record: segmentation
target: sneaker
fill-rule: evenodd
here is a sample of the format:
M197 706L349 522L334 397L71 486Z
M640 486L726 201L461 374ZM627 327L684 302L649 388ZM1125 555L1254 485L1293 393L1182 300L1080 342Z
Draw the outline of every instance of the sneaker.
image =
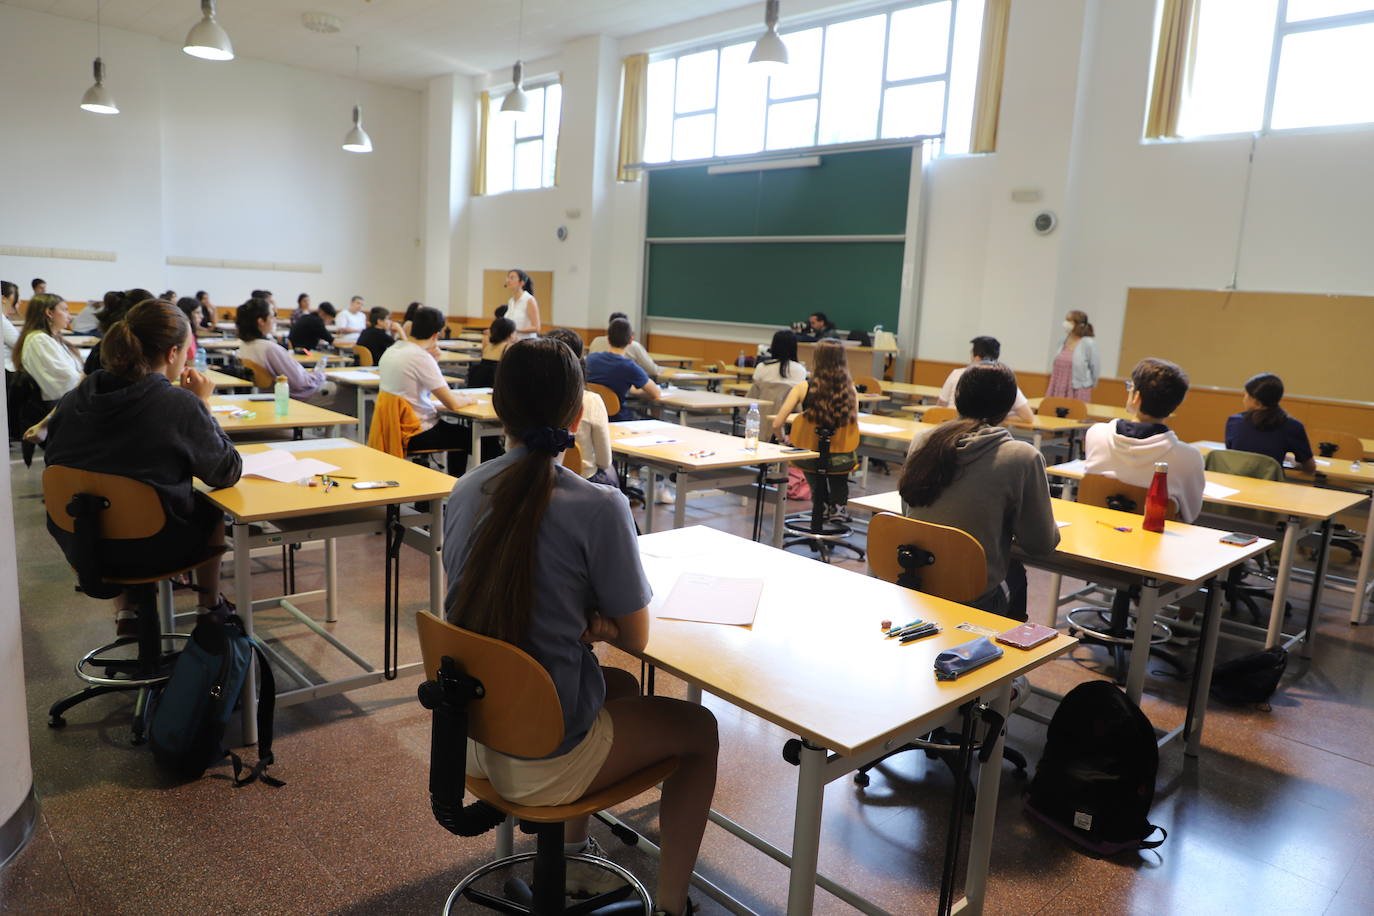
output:
M624 886L625 882L614 872L587 862L573 859L566 863L565 894L570 897L582 899L598 896ZM596 840L589 836L586 845L580 854L603 859L608 858Z
M827 520L834 522L846 523L850 521L850 516L847 510L847 506L838 505L828 507L826 515Z
M204 622L211 622L217 624L223 624L228 617L236 613L236 606L221 593L212 607L197 607L197 623Z
M678 914L678 916L692 916L695 912L695 905L689 898L686 908L682 914ZM655 909L652 916L676 916L664 909Z
M664 482L656 486L655 501L658 504L674 504L676 501L676 490L674 486L668 483Z

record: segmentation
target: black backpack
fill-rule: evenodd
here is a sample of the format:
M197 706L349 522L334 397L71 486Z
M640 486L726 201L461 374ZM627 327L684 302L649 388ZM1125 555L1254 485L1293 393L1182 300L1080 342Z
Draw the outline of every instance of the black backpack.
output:
M1158 755L1154 730L1145 714L1116 685L1106 681L1091 681L1079 685L1066 695L1050 721L1045 749L1028 790L1026 813L1045 823L1095 855L1111 855L1126 850L1153 848L1162 844L1168 833L1148 822L1148 813L1154 797ZM1153 841L1146 839L1157 830L1165 837Z
M1232 659L1214 668L1211 687L1211 695L1225 703L1238 706L1257 705L1267 710L1269 698L1273 695L1286 668L1288 654L1282 646L1277 646Z

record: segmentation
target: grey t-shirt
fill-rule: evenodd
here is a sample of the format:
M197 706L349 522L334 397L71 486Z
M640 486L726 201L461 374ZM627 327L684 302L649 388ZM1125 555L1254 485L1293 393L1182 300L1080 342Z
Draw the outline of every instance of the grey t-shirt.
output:
M589 612L595 609L605 617L622 617L648 605L652 592L641 565L635 529L628 501L619 490L591 483L558 463L551 502L541 522L536 543L534 601L527 642L519 647L530 653L550 673L563 708L565 739L550 757L566 753L582 740L605 701L605 685L597 658L579 638L586 628ZM446 507L443 558L449 587L445 602L446 613L452 606L475 524L485 515L492 480L527 454L525 447L517 447L469 472L454 486Z

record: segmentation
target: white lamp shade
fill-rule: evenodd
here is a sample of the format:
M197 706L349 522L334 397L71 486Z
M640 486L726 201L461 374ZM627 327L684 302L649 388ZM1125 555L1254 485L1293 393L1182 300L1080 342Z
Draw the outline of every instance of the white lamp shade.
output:
M528 98L523 89L523 61L517 60L513 67L512 76L514 87L511 92L506 95L500 110L504 112L522 113L528 111Z
M374 149L369 136L361 124L361 107L355 105L353 109L353 126L345 136L342 147L346 151L357 153L369 153Z
M757 41L754 47L749 60L750 64L760 64L768 68L781 67L788 64L788 51L776 29L770 27Z
M83 110L99 114L118 114L119 110L109 91L103 85L104 66L101 58L96 58L94 62L94 70L95 82L85 93L80 105Z
M234 51L228 35L216 20L213 0L202 0L203 19L189 31L182 50L192 56L211 61L226 61L234 59Z

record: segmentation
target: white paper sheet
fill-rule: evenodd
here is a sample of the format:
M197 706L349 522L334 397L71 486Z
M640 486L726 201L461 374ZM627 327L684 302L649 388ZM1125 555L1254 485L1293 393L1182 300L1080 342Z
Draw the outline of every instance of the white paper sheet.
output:
M290 452L302 452L348 448L363 447L358 443L350 439L338 438L323 438L295 441L270 443L269 448Z
M484 394L489 395L493 393L493 389L490 387L476 387L470 388L455 389L464 393L478 395Z
M1064 528L1069 526L1073 523L1065 521L1060 521L1056 520L1056 528Z
M672 437L652 435L630 437L614 440L614 444L618 444L630 447L647 447L671 443L678 441Z
M861 434L877 434L901 432L903 428L886 424L860 422L859 427Z
M679 577L667 599L654 615L662 618L731 625L752 625L764 585L763 579L726 578L700 573L683 572Z
M263 452L244 454L242 476L247 477L254 477L286 483L293 483L319 474L323 474L338 470L337 466L313 458L297 459L292 453L278 449L269 449Z
M1235 488L1228 487L1209 481L1205 482L1203 494L1205 498L1216 499L1222 499L1236 494L1240 491Z
M669 428L675 425L665 421L653 419L639 420L616 422L613 426L619 430L625 430L633 432L647 432Z
M212 414L231 413L244 409L236 405L213 405L210 407Z
M371 381L380 379L378 373L364 370L350 370L330 373L328 378L357 381Z

